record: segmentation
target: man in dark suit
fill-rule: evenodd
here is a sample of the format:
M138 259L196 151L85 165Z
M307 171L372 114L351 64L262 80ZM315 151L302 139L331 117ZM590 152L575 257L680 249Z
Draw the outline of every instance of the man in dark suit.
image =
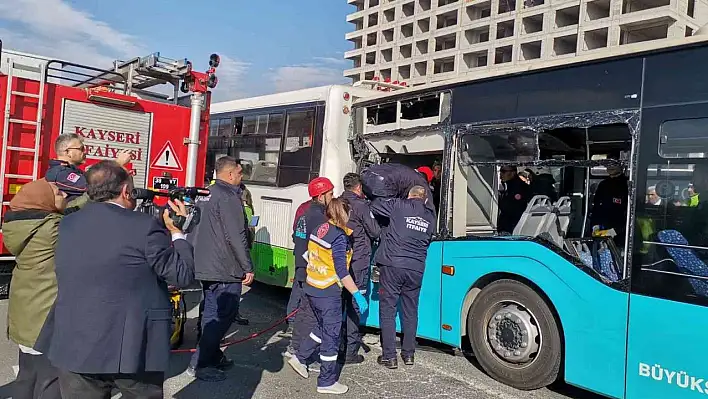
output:
M86 175L90 202L80 211L66 216L61 223L55 258L58 293L54 313L54 329L48 358L59 370L59 381L62 397L66 399L99 399L110 397L111 389L118 388L124 398L162 398L164 375L169 363L172 314L167 285L185 287L194 281L193 247L184 239L184 234L173 224L166 211L163 216L166 229L146 213L132 212L136 205L130 194L133 187L132 177L115 161L102 161L92 167ZM168 204L177 214L186 215L183 203L176 201Z

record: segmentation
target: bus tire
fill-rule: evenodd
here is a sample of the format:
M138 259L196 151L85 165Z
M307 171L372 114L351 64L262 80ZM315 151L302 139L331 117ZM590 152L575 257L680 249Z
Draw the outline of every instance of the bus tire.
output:
M505 384L521 390L532 390L544 387L556 381L559 374L562 357L562 343L559 329L554 315L544 300L530 286L515 280L503 279L491 283L483 289L475 300L468 315L467 324L468 337L477 360L488 375Z

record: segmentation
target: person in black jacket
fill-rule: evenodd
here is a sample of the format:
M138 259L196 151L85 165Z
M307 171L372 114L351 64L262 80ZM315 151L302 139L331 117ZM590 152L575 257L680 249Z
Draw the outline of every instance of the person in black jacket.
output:
M397 304L401 302L401 322L403 334L401 356L406 366L414 363L415 341L417 329L419 299L428 248L434 232L435 214L426 203L431 200L427 196L428 191L422 186L413 186L407 199L375 199L370 206L373 214L389 218L389 226L382 232L381 243L376 252L375 262L380 268L379 311L381 334L382 355L376 361L387 368L398 368L395 341Z
M133 211L136 204L130 195L133 184L128 172L114 161L100 161L87 174L89 203L81 210L64 217L59 226L55 265L58 291L54 309L48 318L53 320L51 339L37 345L36 349L47 354L52 364L59 369L59 383L62 398L102 399L111 396L111 390L118 387L124 397L162 399L164 374L169 366L172 307L169 299L168 284L185 288L194 281L194 263L192 247L184 238L184 234L174 225L165 210L163 217L166 228L150 215ZM186 216L184 203L169 201L171 208L179 215Z
M601 181L598 185L593 197L591 215L591 225L593 229L607 230L614 229L617 234L614 240L618 246L623 246L625 240L626 224L628 204L628 179L624 174L623 167L618 165L607 166L608 177Z
M532 197L532 188L518 176L516 167L506 165L501 167L500 171L503 189L499 195L499 214L497 224L497 231L504 233L513 234L514 229L518 223L528 203Z
M196 267L195 278L201 282L204 302L201 324L201 334L198 347L192 358L188 372L203 381L223 381L226 377L224 371L233 366L233 362L226 357L220 349L220 344L232 323L239 318L239 305L242 292L242 285L250 285L254 278L248 242L248 226L243 205L240 185L243 174L242 167L236 159L228 155L216 161L216 181L210 188L210 196L201 198L198 204L202 212L201 220L189 238L194 246Z
M371 211L368 201L362 191L361 177L355 173L347 173L343 179L344 192L341 197L349 202L351 212L347 226L352 230L353 252L349 272L360 291L365 295L368 286L372 249L372 240L379 237L381 229ZM361 346L361 335L359 330L360 322L360 314L351 295L347 291L343 291L347 320L344 326L346 330L346 352L345 363L350 364L360 363L364 361L363 356L358 353Z
M425 204L435 213L434 201L432 201L433 196L430 187L430 183L433 177L433 171L428 167L424 166L417 169L413 169L407 166L396 163L385 163L373 165L363 170L361 175L363 190L367 197L372 200L376 198L393 198L406 199L411 188L416 185L424 187L426 191L426 197L432 199Z

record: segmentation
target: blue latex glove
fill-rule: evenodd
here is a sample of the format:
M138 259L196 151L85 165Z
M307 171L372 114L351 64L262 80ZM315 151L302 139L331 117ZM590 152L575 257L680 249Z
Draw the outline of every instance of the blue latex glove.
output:
M368 309L369 306L366 300L360 291L357 291L352 295L358 306L360 314L364 314Z

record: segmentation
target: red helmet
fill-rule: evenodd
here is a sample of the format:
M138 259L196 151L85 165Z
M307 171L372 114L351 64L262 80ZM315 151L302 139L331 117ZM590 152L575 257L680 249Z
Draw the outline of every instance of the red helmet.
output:
M325 193L329 191L334 189L332 182L328 178L324 177L317 177L310 181L308 185L308 191L309 195L313 198Z
M427 166L422 166L418 168L417 167L416 171L424 175L428 183L429 184L430 184L433 178L433 172L431 168Z

